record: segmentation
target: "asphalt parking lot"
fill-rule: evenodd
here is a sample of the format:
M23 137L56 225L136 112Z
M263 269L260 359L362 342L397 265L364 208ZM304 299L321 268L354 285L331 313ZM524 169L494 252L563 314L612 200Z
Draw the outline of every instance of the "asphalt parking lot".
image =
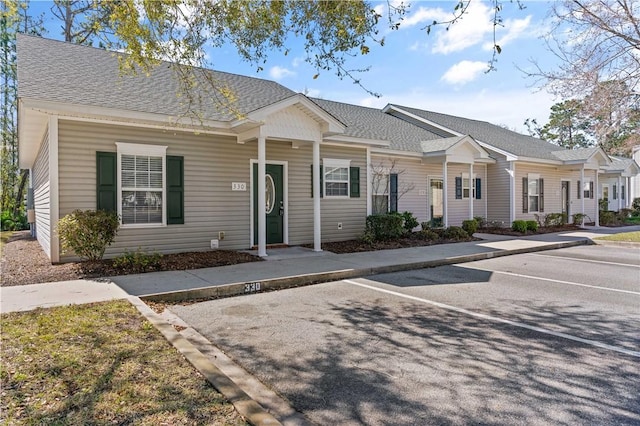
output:
M465 424L640 424L640 249L586 246L514 256L463 264L362 278L174 307L170 309L255 376L290 401L292 405L314 423L350 425Z

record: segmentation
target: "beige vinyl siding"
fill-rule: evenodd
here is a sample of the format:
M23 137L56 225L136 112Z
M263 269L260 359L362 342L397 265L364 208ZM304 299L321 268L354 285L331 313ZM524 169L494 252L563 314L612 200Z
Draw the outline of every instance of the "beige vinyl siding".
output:
M540 218L550 213L562 213L562 197L561 190L562 180L569 180L570 184L570 215L582 212L582 200L577 198L577 184L580 179L580 170L564 170L560 168L543 166L538 164L528 164L518 163L516 166L516 177L515 181L516 191L516 219L527 220L536 220L536 213ZM538 174L544 181L544 212L523 213L522 187L523 183L523 177L527 177L529 173ZM588 220L595 221L597 201L597 195L594 193L594 199L584 199L585 209L584 213L588 215ZM585 180L593 179L595 191L595 170L585 170Z
M448 202L448 226L460 226L464 220L469 220L469 198L457 199L455 197L455 177L461 177L463 173L469 173L469 165L463 164L452 163L448 165L448 186L447 190ZM476 171L474 167L474 174Z
M476 217L480 216L486 219L487 215L486 210L488 202L486 198L488 193L487 190L487 169L488 165L474 165L474 173L475 177L481 179L481 199L475 199L473 205L473 216Z
M51 242L50 199L49 155L49 136L48 129L44 136L32 170L33 180L32 184L34 192L34 206L36 218L36 236L37 240L47 255L51 258Z
M364 230L366 219L366 189L367 175L366 150L362 148L350 148L320 145L320 158L343 159L351 160L350 167L360 167L360 198L322 198L321 203L321 225L322 241L342 241L357 238ZM299 229L301 225L309 227L305 235L305 242L313 242L313 201L310 197L311 191L311 155L309 155L305 166L307 171L305 180L308 182L306 192L301 192L300 197L307 195L310 210L296 221L292 221L301 234L303 230ZM342 223L342 229L338 230L338 223ZM298 244L297 240L292 240L291 244Z
M488 221L493 221L504 222L505 225L510 226L510 186L509 163L503 155L492 152L492 157L496 159L496 163L487 165L487 174L486 185L487 189L482 196L486 198L487 211L485 216Z
M185 202L185 224L148 228L120 228L115 242L107 249L106 258L127 250L135 250L139 247L164 253L209 249L211 239L216 239L220 231L225 231L225 238L219 243L221 249L247 249L251 243L251 159L257 159L257 142L237 143L235 137L160 130L63 120L59 123L60 204L60 217L76 209L96 209L96 151L116 152L115 142L124 142L167 146L167 155L184 156ZM266 150L267 161L287 162L289 189L289 244L309 243L313 241L313 201L311 197L311 181L312 145L301 143L299 148L293 149L290 142L277 142L268 140ZM363 231L366 212L366 151L362 149L323 146L321 148L321 158L343 158L352 160L351 166L360 167L361 197L347 200L321 200L323 241L354 238ZM247 191L231 191L232 182L246 182ZM337 222L342 222L343 230L337 230Z

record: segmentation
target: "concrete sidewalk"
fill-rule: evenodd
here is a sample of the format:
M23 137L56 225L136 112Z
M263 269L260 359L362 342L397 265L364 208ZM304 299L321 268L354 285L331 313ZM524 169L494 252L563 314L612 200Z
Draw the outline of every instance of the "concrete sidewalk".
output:
M193 270L160 272L112 277L101 280L81 280L0 288L0 313L61 305L87 303L127 297L131 295L151 300L179 301L189 299L228 296L309 284L388 272L467 262L501 256L567 247L591 243L591 239L603 235L640 230L640 226L619 228L594 228L581 231L547 234L524 237L515 237L487 234L476 234L482 241L347 254L319 253L299 247L269 250L267 261Z

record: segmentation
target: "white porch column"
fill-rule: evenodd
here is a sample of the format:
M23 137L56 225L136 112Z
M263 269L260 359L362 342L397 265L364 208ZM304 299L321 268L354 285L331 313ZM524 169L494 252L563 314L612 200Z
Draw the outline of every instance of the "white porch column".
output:
M258 198L258 255L262 257L267 257L266 246L266 201L265 197L266 163L266 139L261 133L258 138L258 180L257 184Z
M617 192L616 196L618 201L618 211L623 208L622 203L622 189L621 185L622 181L621 176L618 176L617 179L617 186L616 190Z
M510 197L510 220L508 226L510 227L513 222L516 218L516 199L517 201L516 194L516 189L515 180L516 170L515 161L509 161L509 173L510 177L509 181L510 191L511 196Z
M366 180L366 212L367 216L372 215L372 175L371 171L372 167L371 162L371 152L370 147L366 147L366 171L367 175Z
M584 169L584 164L581 169L580 180L581 178L580 183L581 187L579 189L581 197L581 213L585 215L585 198L583 189L585 184Z
M475 190L475 181L473 173L473 163L470 163L469 168L469 220L473 219L474 215L474 202L475 196L474 198Z
M49 177L50 203L49 207L50 221L49 227L50 237L50 258L52 263L56 263L60 261L60 240L56 228L60 218L59 201L59 154L58 147L59 139L58 116L51 115L49 118L49 126L48 130L49 138Z
M449 226L448 223L448 190L447 163L446 159L443 164L443 220L443 224L445 228Z
M632 178L630 177L625 177L625 203L624 207L626 208L630 208L632 200L631 199L631 187L630 189Z
M321 192L320 183L320 141L314 141L313 146L313 201L314 221L313 219L314 227L314 251L318 252L322 251L321 246L321 209L320 196Z
M597 168L594 172L595 176L594 191L595 200L596 204L596 210L595 208L596 213L595 226L598 227L600 226L599 221L599 204L598 191L599 185L598 176L598 172Z

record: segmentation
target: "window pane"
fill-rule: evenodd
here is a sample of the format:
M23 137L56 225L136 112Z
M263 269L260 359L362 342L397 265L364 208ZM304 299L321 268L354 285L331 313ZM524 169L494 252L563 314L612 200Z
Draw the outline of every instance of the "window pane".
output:
M153 223L158 224L162 223L162 192L152 191L122 191L122 224L144 224Z
M539 194L538 189L538 180L536 179L529 179L528 186L528 194L531 196L536 196ZM537 208L534 210L537 211Z
M339 180L348 181L349 178L348 173L348 168L331 167L326 169L325 178L327 180Z
M372 195L372 214L384 214L388 212L388 195Z
M529 212L537 212L538 210L538 196L529 196Z
M325 195L328 196L348 196L348 183L326 182Z

